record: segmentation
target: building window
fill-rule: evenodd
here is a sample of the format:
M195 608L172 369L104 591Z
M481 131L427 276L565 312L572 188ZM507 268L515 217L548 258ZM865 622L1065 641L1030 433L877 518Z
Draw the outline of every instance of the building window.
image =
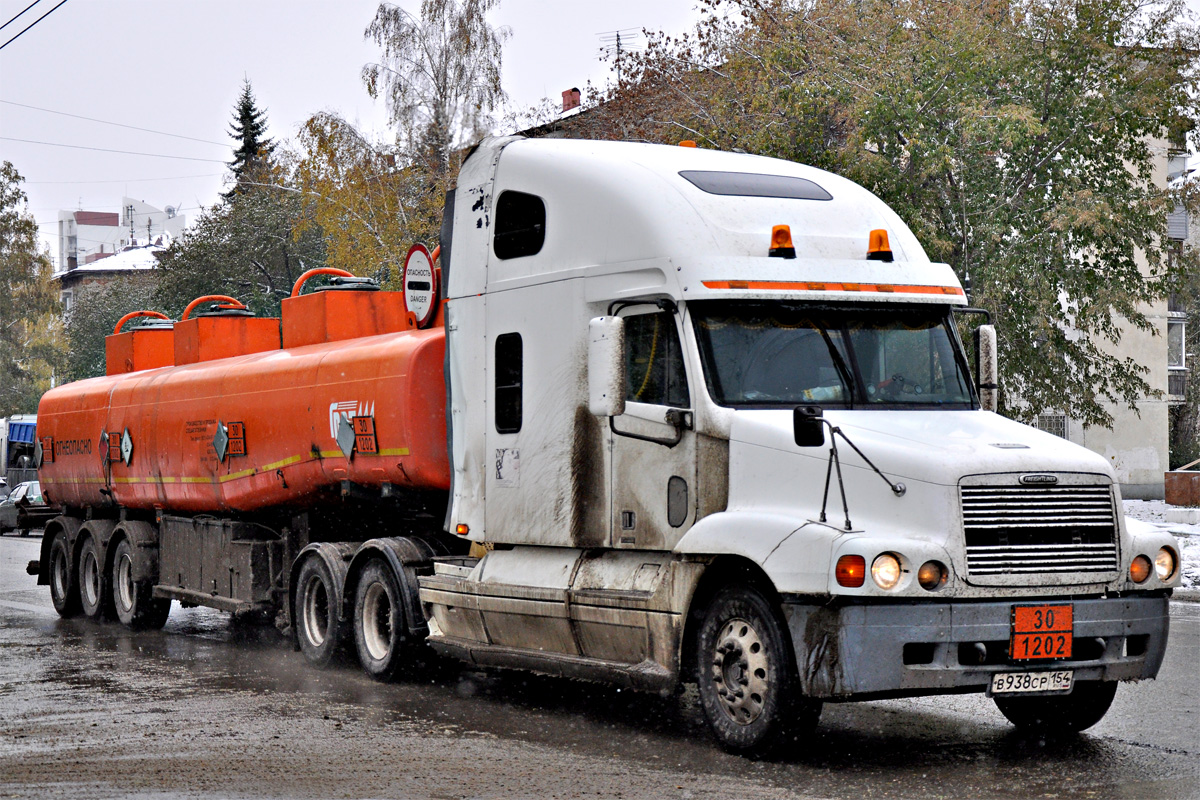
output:
M520 333L506 333L497 337L495 343L495 425L498 433L516 433L521 430L522 417L523 348Z
M1185 338L1186 321L1181 319L1170 319L1167 324L1167 364L1169 368L1181 369L1186 368Z
M1067 419L1065 414L1055 414L1039 414L1036 427L1040 430L1068 440L1068 432Z
M498 198L495 216L494 252L501 260L533 255L540 251L545 241L546 211L543 200L535 195L514 191L503 191Z

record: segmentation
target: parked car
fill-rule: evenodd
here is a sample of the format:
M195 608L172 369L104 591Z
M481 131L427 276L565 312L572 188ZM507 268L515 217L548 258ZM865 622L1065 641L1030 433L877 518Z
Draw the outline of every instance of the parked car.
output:
M18 484L4 500L0 502L0 533L12 530L19 530L23 536L28 534L30 530L42 528L47 521L58 515L58 510L45 504L38 481L31 481Z

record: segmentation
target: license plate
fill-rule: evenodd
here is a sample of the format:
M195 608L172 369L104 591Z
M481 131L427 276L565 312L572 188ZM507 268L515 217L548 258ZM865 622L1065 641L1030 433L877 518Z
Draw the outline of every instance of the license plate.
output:
M1046 605L1014 606L1012 610L1009 653L1011 660L1020 661L1071 658L1073 645L1073 605Z
M988 694L1046 693L1050 692L1065 693L1073 688L1073 669L1047 672L1034 672L998 673L993 675L989 688Z

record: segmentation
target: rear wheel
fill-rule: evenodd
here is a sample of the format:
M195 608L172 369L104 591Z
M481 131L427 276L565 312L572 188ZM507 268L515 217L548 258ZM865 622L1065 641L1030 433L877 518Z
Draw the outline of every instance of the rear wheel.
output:
M151 581L135 581L133 575L133 548L128 539L122 539L117 546L114 556L111 582L113 593L113 602L117 617L121 623L134 630L157 629L166 624L170 611L172 601L153 597L153 587Z
M79 594L83 613L90 618L101 618L104 614L105 579L100 564L97 545L93 537L87 536L80 550L78 578Z
M67 618L77 616L81 610L79 590L71 566L71 559L65 533L58 533L51 544L49 577L52 602L57 613L62 617Z
M809 731L817 724L822 706L821 701L801 697L792 654L781 618L771 603L755 587L735 585L721 590L709 604L697 636L697 678L701 704L712 731L722 746L731 752L751 756L764 756L776 753L793 738Z
M341 650L344 637L343 623L339 618L336 599L338 590L325 562L319 556L311 556L306 559L299 572L292 612L298 643L302 652L309 662L320 667L330 666Z
M355 643L359 660L366 672L377 680L392 680L397 676L404 661L403 646L405 642L404 628L405 624L398 584L389 565L381 559L375 558L367 562L360 574L355 595L354 620Z
M1000 712L1013 724L1021 729L1049 733L1070 733L1082 731L1098 723L1105 715L1113 702L1117 688L1117 682L1078 682L1070 694L1058 696L1011 697L997 696L993 698Z

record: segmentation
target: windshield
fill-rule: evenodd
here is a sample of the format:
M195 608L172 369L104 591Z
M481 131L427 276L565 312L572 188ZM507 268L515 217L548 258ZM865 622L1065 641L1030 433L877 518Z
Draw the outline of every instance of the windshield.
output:
M757 301L703 301L689 304L710 394L717 404L734 407L764 407L808 404L848 407L915 407L974 408L973 394L945 306L858 306L854 308Z

